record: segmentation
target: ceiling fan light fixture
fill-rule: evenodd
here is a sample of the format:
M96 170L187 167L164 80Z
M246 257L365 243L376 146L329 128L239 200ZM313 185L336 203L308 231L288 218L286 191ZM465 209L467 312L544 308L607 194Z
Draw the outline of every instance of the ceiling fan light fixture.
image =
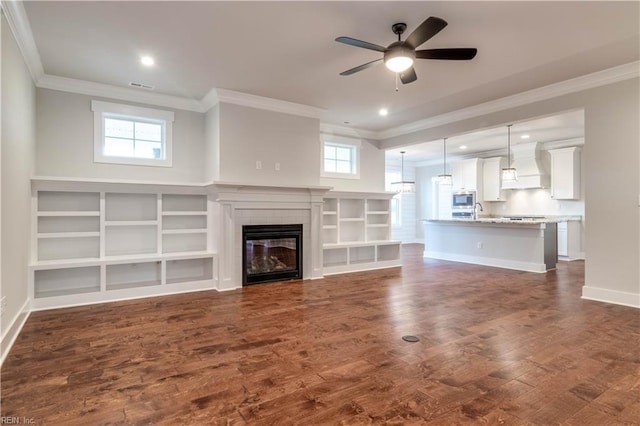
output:
M390 48L384 55L384 62L386 67L390 70L396 73L400 73L405 71L413 65L415 57L415 50L402 45L397 45Z

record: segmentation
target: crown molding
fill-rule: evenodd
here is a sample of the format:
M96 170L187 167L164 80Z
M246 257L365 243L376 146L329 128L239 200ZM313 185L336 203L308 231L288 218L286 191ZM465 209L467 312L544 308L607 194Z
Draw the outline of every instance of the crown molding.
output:
M378 140L377 132L351 127L320 122L320 132L328 134L362 138L367 139L373 139Z
M459 110L431 117L376 133L378 139L387 139L467 119L525 105L535 102L549 99L572 93L622 81L640 76L640 62L636 61L630 63L545 86Z
M216 88L215 90L217 94L218 102L228 103L243 106L305 117L319 119L325 114L326 110L306 105L270 98L229 90Z
M179 109L188 111L203 112L201 102L197 100L143 91L145 89L137 89L121 87L75 79L50 75L43 75L37 82L37 87L93 96L96 96L132 102Z
M6 18L10 29L22 54L33 81L36 84L44 74L44 71L39 53L36 46L28 19L22 1L8 1L4 0L0 2L0 6L4 12Z

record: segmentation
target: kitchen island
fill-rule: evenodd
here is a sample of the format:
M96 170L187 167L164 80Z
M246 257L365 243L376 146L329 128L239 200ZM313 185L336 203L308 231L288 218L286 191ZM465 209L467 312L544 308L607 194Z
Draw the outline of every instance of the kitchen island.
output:
M532 218L515 220L511 218L481 218L477 219L425 220L425 246L424 257L534 272L544 272L555 269L558 257L557 244L557 223L564 221L568 218Z

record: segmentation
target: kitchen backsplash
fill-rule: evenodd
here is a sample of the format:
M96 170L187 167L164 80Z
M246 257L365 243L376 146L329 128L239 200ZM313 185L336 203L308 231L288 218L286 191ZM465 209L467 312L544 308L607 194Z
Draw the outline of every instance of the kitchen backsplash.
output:
M527 190L506 190L507 201L503 202L483 202L484 214L496 216L513 215L577 215L584 216L584 200L556 200L551 197L550 189L531 189Z

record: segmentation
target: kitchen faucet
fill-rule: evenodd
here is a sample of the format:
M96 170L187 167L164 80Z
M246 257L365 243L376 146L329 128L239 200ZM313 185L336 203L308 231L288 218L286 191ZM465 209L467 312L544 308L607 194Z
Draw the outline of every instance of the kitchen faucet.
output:
M473 213L473 219L476 220L478 215L477 208L478 207L480 208L480 212L483 212L483 207L481 203L480 202L476 202L474 206Z

